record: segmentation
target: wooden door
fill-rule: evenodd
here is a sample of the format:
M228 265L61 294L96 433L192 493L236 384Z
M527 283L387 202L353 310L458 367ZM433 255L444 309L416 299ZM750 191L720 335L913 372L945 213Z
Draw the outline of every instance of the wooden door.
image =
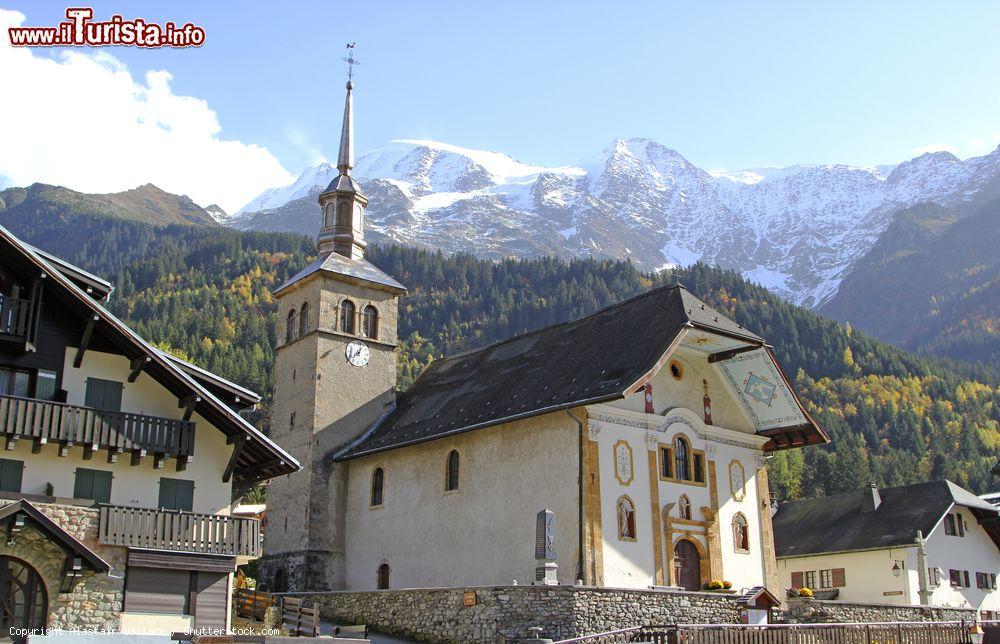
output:
M695 591L701 589L700 561L699 552L693 543L686 539L679 540L674 549L674 563L676 584L684 589Z

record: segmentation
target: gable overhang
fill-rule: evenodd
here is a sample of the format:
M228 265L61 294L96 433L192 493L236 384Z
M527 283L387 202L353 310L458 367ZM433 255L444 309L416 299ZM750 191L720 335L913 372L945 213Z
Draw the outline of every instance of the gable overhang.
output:
M126 358L142 361L142 370L162 385L182 403L188 403L192 412L196 412L225 434L229 443L236 444L233 455L233 478L243 487L249 487L253 483L298 471L301 467L297 460L268 438L200 383L172 359L150 344L102 306L31 247L20 240L4 227L0 225L0 242L5 242L17 251L66 296L66 303L83 318L93 322L93 328L103 334Z
M0 525L6 526L8 543L12 540L16 541L18 531L26 525L30 525L47 537L49 541L60 547L70 558L77 557L93 571L99 573L107 573L110 569L109 564L25 499L21 499L0 508Z

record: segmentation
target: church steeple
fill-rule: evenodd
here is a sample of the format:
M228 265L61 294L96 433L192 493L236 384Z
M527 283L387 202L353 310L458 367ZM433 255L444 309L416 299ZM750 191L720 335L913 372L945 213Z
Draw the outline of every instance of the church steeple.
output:
M319 196L319 203L322 211L323 221L317 242L318 251L322 255L334 252L352 259L363 259L366 244L364 237L364 210L369 202L350 173L354 166L353 133L353 65L358 63L353 57L353 42L347 46L349 55L345 60L350 64L337 166L339 174Z

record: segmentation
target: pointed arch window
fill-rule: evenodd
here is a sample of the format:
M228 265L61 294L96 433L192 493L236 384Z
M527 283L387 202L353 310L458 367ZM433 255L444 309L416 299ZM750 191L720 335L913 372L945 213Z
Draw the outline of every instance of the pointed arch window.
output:
M383 505L384 497L384 472L383 468L379 467L373 470L371 486L371 498L370 507L380 507Z
M446 466L446 491L454 491L458 490L459 484L459 454L457 450L453 450L448 454Z
M691 520L692 516L691 509L691 502L686 495L681 495L678 504L678 511L680 519Z
M363 317L363 332L366 337L373 339L377 339L378 335L378 312L375 306L369 304L364 308Z
M297 322L297 311L293 309L289 311L287 318L286 331L286 343L292 342L297 336L298 327Z
M674 451L675 465L675 477L681 480L688 481L692 479L691 475L690 458L690 446L686 438L678 436L675 441Z
M341 327L341 331L350 334L355 334L355 307L352 301L345 299L341 305L341 313L340 317Z
M387 562L382 562L377 569L377 589L381 590L390 589L390 578L391 570Z
M734 517L732 523L734 546L734 551L742 553L749 553L749 531L747 519L742 513L737 513Z
M304 302L300 310L299 317L299 329L298 333L300 337L305 335L309 332L310 316L310 306L309 302Z
M628 496L621 496L617 502L618 534L619 540L628 541L635 541L637 532L636 527L635 504Z

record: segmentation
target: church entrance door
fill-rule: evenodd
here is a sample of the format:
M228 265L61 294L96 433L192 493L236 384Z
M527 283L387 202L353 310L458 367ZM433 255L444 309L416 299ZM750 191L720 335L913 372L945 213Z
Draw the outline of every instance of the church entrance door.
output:
M46 592L40 577L35 569L18 559L7 556L0 556L0 641L10 637L14 642L22 642L26 640L20 633L25 629L41 629L45 627L47 604Z
M700 590L701 585L700 572L700 555L695 545L686 539L681 539L674 547L674 563L676 584L684 589L694 591Z

